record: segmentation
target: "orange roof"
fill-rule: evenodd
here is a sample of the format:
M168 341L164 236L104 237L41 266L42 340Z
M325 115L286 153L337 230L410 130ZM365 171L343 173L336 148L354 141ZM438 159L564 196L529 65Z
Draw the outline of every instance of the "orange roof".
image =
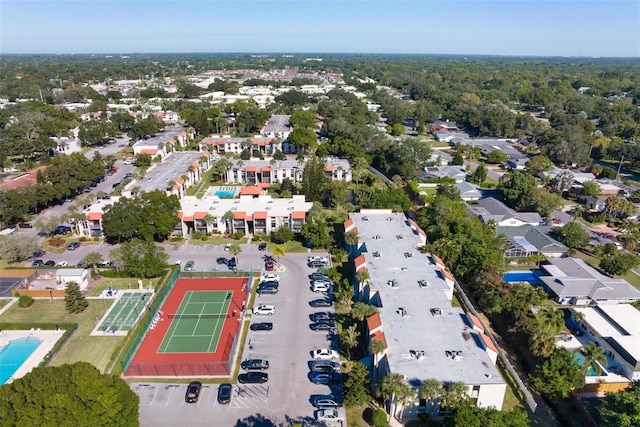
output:
M158 153L158 149L142 149L140 152L140 154L156 155Z
M344 227L346 231L350 226L354 225L353 224L353 220L350 218L344 222Z
M248 172L252 171L254 172L256 171L256 167L254 166L248 166L244 169Z
M364 254L362 254L360 255L354 259L354 262L356 270L357 271L363 266L365 265L366 261Z
M385 347L385 349L388 348L387 340L383 331L378 331L373 334L370 336L371 341L376 340L382 341Z
M234 212L234 219L245 219L246 217L246 212L242 211L237 211L239 212Z
M180 184L184 184L185 181L181 178L177 178L176 181L176 183Z
M240 191L240 195L260 195L262 191L261 187L255 186L247 186L249 187L245 187Z
M262 172L269 171L271 171L271 167L269 166L264 166L261 168Z
M177 215L179 219L182 219L183 217L183 213L181 210Z
M305 219L306 217L306 213L302 211L293 211L291 215L292 219Z
M38 171L42 171L43 174L47 167L48 166L40 166L25 173L21 173L20 175L12 179L10 178L5 182L0 183L0 189L5 190L9 190L29 186L34 185L37 181L37 175Z
M194 217L194 219L198 220L202 220L203 219L207 216L208 212L203 212L199 211L201 212L195 212Z
M482 331L484 331L484 328L478 317L467 311L466 315L472 326L477 328Z
M455 282L455 279L453 275L447 270L442 270L445 277L450 280L454 282Z
M244 219L247 221L253 221L253 216L251 215L246 215L248 216Z
M325 165L324 170L327 171L333 171L333 166L329 165Z
M379 313L376 313L366 318L368 330L370 332L374 331L382 326L381 318L380 317Z
M192 216L184 216L182 219L183 222L190 222L194 221L194 217Z
M253 215L254 219L267 219L267 212L265 211L255 211Z
M90 212L87 217L88 220L95 221L97 220L98 221L102 219L102 213L100 212Z
M479 334L484 343L488 350L489 349L490 349L495 352L498 353L498 351L496 347L492 341L489 336L488 336L483 333Z
M262 182L264 183L259 183L258 186L263 189L267 189L269 188L271 184L270 183L266 183Z
M436 264L438 264L444 267L445 267L445 264L441 258L434 254L431 254L432 258L435 260Z

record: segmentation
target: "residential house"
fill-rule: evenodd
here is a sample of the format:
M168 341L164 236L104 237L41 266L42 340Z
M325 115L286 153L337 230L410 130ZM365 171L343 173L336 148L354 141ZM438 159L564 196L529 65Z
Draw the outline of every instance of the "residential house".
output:
M415 175L416 179L423 180L441 179L445 178L452 179L457 183L465 182L467 175L466 169L460 166L429 166L425 167L423 171L420 171Z
M456 182L455 187L459 190L460 198L464 201L475 201L481 199L483 195L482 189L478 186L474 184L469 183L465 181L466 182Z
M385 352L374 356L373 377L381 377L390 372L401 374L408 383L418 389L421 381L433 378L445 383L462 382L467 385L467 391L472 403L480 407L502 408L506 385L496 366L497 347L486 331L475 329L467 324L465 311L451 304L455 279L442 261L435 254L425 254L420 251L424 241L418 226L402 214L385 209L367 209L357 213L350 213L344 229L357 229L360 242L351 249L356 271L367 269L370 279L363 283L356 282L354 291L357 300L376 305L378 309L378 317L373 316L366 320L368 340L379 339L385 344ZM415 418L419 412L438 414L439 405L428 406L423 398L421 405L404 408L404 418Z
M582 305L593 303L598 304L616 304L632 302L640 299L640 291L623 279L611 278L600 273L581 259L568 257L548 260L539 265L543 274L539 276L554 299L561 304Z
M467 206L467 209L471 215L478 216L485 224L492 220L497 226L510 227L516 227L527 224L534 226L540 225L542 221L541 216L535 212L519 212L506 206L505 204L492 197L488 197L479 200L476 204Z
M597 345L605 349L605 354L607 358L607 366L602 367L607 371L621 374L632 381L640 381L640 311L629 304L617 304L615 305L598 305L587 307L576 307L572 309L575 313L581 313L581 320L577 324L579 329L584 332L585 336L595 341Z
M533 226L529 224L515 227L496 227L496 234L505 236L509 246L505 253L505 258L516 258L539 254L549 258L557 258L566 256L568 249L565 245L559 242L552 237L554 234L554 227L548 226Z

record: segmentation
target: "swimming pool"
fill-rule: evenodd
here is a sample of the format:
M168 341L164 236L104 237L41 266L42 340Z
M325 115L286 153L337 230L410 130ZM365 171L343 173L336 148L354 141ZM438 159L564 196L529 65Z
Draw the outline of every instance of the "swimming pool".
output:
M0 352L0 380L0 384L5 384L37 348L43 342L37 338L30 336L31 337L20 338L9 342Z
M597 376L597 372L595 366L594 368L594 363L591 363L591 364L585 375L590 377L601 376L607 376L607 373L604 367L600 366L601 368L601 374ZM578 351L576 351L573 356L576 361L577 361L579 366L581 367L583 366L585 362L585 358L583 354Z
M527 282L533 285L536 285L544 283L537 276L534 271L528 270L518 270L516 271L512 271L505 273L502 279L504 282L513 283Z
M215 192L216 193L214 194L220 198L225 198L229 199L230 198L234 198L236 193L237 192L233 191L220 190Z

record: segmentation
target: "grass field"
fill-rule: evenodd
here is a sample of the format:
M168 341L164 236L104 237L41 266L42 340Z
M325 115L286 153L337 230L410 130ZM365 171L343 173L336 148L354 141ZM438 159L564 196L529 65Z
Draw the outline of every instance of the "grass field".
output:
M86 311L79 315L71 315L66 312L64 300L36 300L31 308L24 310L14 305L6 312L0 316L0 321L7 322L25 322L78 323L79 327L73 335L50 364L56 366L66 363L73 363L79 361L85 361L91 363L104 372L105 369L114 350L124 337L110 336L105 337L101 336L95 337L88 336L96 323L104 314L109 306L105 306L104 301L96 300L88 300L89 305Z
M87 296L99 296L100 292L110 287L114 287L120 290L134 289L138 289L137 279L133 278L108 278L104 277L92 285L90 290L87 292ZM154 279L143 279L143 286L146 287L150 282L153 290L161 279L159 278Z

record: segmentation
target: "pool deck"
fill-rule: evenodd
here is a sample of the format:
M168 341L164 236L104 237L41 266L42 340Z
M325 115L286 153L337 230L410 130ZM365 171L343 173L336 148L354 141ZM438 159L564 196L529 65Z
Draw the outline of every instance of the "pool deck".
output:
M40 330L36 329L32 331L30 330L3 330L0 339L0 348L2 348L11 341L18 339L32 336L37 338L42 341L38 347L29 357L17 370L9 380L8 383L13 379L22 377L31 371L35 367L37 367L59 339L63 336L64 330L57 331L53 330Z

